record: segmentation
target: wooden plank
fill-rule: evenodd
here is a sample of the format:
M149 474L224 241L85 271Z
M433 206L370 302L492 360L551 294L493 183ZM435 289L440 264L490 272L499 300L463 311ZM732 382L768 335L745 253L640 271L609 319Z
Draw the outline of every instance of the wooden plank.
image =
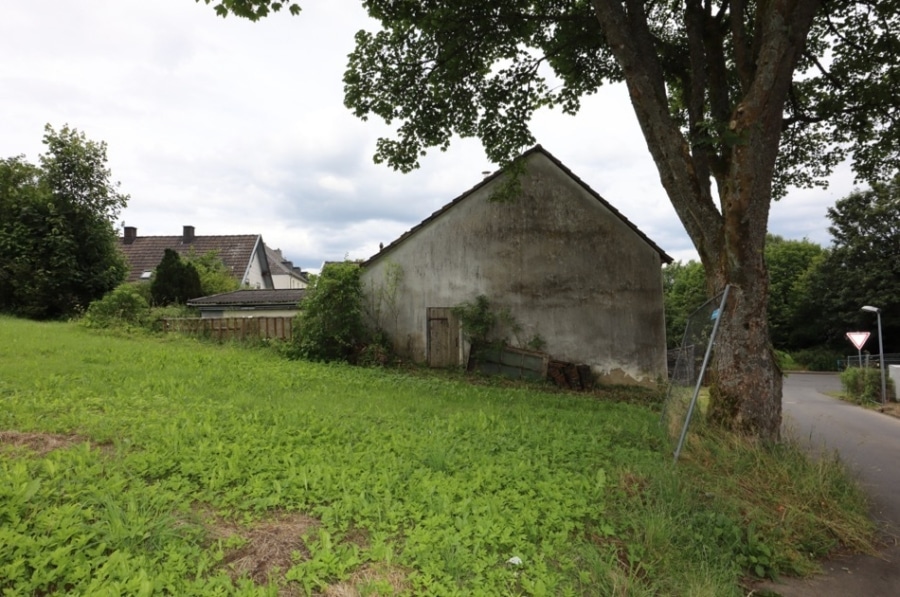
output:
M163 322L163 331L196 335L205 335L210 338L218 341L272 338L290 342L292 335L292 317L279 316L273 317L244 318L240 317L218 318L166 318Z

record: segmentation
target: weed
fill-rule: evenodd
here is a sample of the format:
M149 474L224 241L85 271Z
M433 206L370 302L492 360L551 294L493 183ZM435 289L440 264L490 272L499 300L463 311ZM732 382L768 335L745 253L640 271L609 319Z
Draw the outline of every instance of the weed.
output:
M866 550L871 531L860 494L833 460L807 461L793 445L761 448L698 427L675 469L657 416L629 391L615 389L591 399L528 384L474 385L454 377L277 359L270 352L172 337L101 335L72 324L27 322L0 317L0 431L0 559L0 592L12 594L274 594L278 592L334 595L351 588L361 594L738 595L741 575L809 571L816 557L839 545ZM38 437L60 440L50 451L42 449ZM258 567L267 548L274 566Z

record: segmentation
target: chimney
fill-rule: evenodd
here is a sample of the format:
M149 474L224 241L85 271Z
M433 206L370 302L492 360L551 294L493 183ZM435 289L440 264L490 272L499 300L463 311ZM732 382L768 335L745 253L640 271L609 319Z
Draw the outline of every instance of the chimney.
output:
M136 238L136 231L137 231L136 227L130 226L124 226L124 244L129 245L133 243Z
M187 225L183 227L183 244L189 244L193 242L195 238L195 227Z

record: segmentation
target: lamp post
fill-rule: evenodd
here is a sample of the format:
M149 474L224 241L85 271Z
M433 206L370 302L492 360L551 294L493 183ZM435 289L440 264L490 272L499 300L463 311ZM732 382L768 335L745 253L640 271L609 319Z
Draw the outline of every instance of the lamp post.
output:
M861 308L862 311L877 313L877 319L880 359L881 379L881 391L882 405L884 408L886 401L886 382L884 360L884 356L882 336L881 320L880 315L881 309L876 307L867 305Z

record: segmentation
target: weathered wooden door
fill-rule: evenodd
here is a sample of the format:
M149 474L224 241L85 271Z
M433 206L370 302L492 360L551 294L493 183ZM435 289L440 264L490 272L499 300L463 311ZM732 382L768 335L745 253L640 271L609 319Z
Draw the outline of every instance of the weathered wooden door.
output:
M450 308L433 308L427 308L428 365L432 367L447 367L459 364L459 325Z

